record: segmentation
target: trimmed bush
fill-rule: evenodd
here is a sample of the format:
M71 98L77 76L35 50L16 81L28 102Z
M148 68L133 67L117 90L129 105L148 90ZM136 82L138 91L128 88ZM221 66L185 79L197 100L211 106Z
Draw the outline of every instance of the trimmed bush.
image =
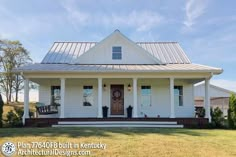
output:
M224 125L224 119L223 112L219 109L221 108L217 107L213 110L211 107L211 110L212 124L211 123L212 127L217 128L222 128Z

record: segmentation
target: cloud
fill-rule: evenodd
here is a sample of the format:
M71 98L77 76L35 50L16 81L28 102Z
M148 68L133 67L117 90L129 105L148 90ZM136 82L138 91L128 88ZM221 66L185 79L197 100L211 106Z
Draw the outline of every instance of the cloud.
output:
M185 27L190 28L195 24L197 19L204 14L205 11L207 6L207 0L188 0L185 7L186 15L185 21L183 22L185 26Z
M140 11L133 10L129 12L115 12L115 11L110 13L100 12L92 12L84 11L77 6L75 1L63 1L61 6L64 8L67 13L68 22L69 20L77 31L84 27L91 26L105 27L122 28L129 28L127 27L133 28L137 31L139 32L143 32L148 31L157 26L160 25L163 20L163 17L158 13L153 11L145 10L138 10Z
M236 81L221 79L212 79L211 82L211 84L224 88L232 91L236 92Z
M155 12L149 11L143 10L145 11L139 11L133 10L132 12L127 15L115 15L110 19L108 19L114 23L112 24L119 25L125 25L129 27L136 27L136 31L148 31L157 26L160 24L163 18L162 16ZM110 18L111 18L112 17L107 17Z
M1 21L0 28L0 37L2 38L15 39L24 39L31 40L31 38L37 35L47 34L48 33L53 30L55 25L59 25L62 21L60 15L56 14L52 12L27 12L27 14L23 13L18 13L20 12L9 7L9 4L1 4L0 7L0 17Z
M21 38L28 38L32 36L32 34L41 34L42 32L45 33L52 29L53 28L50 22L51 19L53 19L51 15L36 15L29 15L31 14L18 16L17 15L13 10L7 9L7 6L1 5L0 8L0 17L1 21L0 28L0 37L3 38L11 38L15 39L20 37Z

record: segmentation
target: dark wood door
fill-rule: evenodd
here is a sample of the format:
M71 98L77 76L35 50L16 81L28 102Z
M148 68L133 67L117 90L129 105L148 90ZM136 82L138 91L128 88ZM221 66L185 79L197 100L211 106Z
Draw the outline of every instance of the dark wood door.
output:
M111 94L110 92L111 99L110 97L111 101L111 115L124 115L124 85L111 85Z

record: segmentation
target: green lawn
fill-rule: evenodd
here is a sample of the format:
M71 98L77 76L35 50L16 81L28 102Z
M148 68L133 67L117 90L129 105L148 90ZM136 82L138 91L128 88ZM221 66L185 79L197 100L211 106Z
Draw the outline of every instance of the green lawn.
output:
M185 157L213 157L236 156L236 131L230 130L208 130L186 129L169 129L147 128L18 128L8 129L0 129L0 145L5 142L10 141L15 143L20 142L44 142L49 141L78 143L76 144L85 143L100 143L107 144L106 150L88 149L92 152L90 156L98 156L105 157L109 156L120 157L120 156L127 157L131 156L138 157L148 156L159 157L164 156Z

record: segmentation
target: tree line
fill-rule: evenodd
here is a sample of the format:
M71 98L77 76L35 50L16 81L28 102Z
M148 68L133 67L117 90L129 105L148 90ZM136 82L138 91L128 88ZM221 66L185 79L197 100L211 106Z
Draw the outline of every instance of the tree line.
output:
M12 97L14 92L15 94L15 101L18 102L18 97L19 91L23 89L24 85L23 84L23 77L19 74L14 73L14 69L27 64L32 63L32 58L31 60L30 54L28 50L24 48L20 41L2 40L0 40L0 69L1 73L0 78L0 88L1 94L5 96L6 98L6 103L12 102Z

